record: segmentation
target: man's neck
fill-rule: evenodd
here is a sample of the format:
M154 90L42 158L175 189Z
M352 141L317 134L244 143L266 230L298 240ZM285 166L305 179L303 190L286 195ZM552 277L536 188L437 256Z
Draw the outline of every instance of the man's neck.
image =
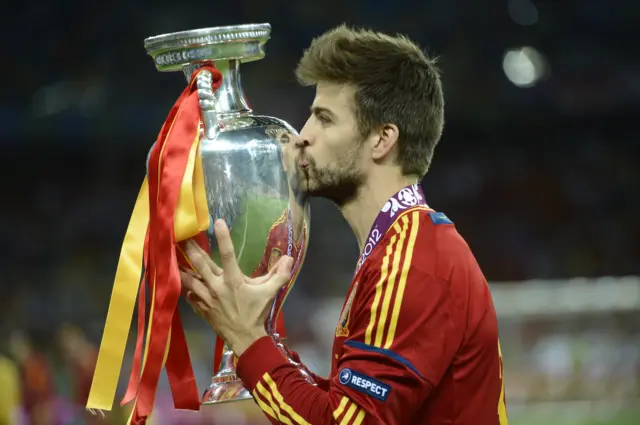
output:
M396 193L405 187L418 182L416 178L399 176L391 179L386 176L370 176L366 183L360 188L355 199L342 207L341 212L352 229L357 239L360 252L362 252L366 239L373 224L384 204Z

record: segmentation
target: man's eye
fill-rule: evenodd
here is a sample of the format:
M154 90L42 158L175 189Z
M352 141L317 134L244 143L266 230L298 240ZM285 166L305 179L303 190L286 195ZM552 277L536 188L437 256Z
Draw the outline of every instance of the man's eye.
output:
M331 122L331 120L327 117L323 115L319 115L318 118L319 121L324 124L327 124Z

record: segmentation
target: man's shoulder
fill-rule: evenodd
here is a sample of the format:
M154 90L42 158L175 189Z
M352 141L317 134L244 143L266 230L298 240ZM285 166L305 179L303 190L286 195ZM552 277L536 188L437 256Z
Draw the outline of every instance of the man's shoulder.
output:
M381 240L379 246L368 265L369 271L377 272L384 268L385 262L393 261L394 257L399 257L400 264L405 264L405 270L411 270L417 275L444 278L449 277L448 271L453 267L457 268L478 267L468 244L458 231L452 219L448 217L446 213L423 207L414 207L402 212L397 218Z
M384 239L388 240L392 238L415 233L421 239L435 237L437 232L442 232L455 231L455 226L453 222L445 213L434 210L425 206L416 206L402 211L395 217L393 222L384 236Z
M429 271L429 264L430 253L434 238L434 226L449 226L453 225L445 216L423 206L415 206L399 212L390 226L365 264L361 280L372 280L376 282L382 279L398 279L409 270L419 270L424 273Z
M449 250L453 248L469 248L456 229L454 222L444 213L428 208L419 206L405 210L397 217L379 244L387 247L392 243L406 251L413 251L414 255L431 255L442 249ZM385 251L384 247L377 252L379 258L384 256Z

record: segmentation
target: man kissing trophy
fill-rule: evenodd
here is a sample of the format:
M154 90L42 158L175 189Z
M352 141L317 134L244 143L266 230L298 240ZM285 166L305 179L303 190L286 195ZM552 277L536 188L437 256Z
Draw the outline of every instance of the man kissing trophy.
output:
M210 253L212 259L220 265L213 224L216 219L223 219L230 229L239 264L245 275L262 276L283 256L291 256L294 262L290 279L275 298L265 327L287 354L281 339L281 307L296 278L305 255L309 236L309 207L306 199L296 186L293 163L288 146L288 135L296 131L283 120L267 116L254 115L246 99L240 80L240 63L263 59L271 30L270 24L250 24L191 30L146 38L144 45L159 71L183 71L189 83L172 108L147 158L147 173L139 193L123 243L87 409L111 410L135 304L138 299L138 334L131 376L122 404L135 400L128 424L143 424L152 410L160 372L165 366L176 408L198 410L201 405L252 398L235 373L233 354L219 338L215 345L213 382L201 398L198 392L177 304L182 293L179 268L190 268L183 246L190 239Z

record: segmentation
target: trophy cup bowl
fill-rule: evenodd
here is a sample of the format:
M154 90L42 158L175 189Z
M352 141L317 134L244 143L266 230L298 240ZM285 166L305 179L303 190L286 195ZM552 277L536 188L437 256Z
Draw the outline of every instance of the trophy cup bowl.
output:
M295 270L303 260L308 241L309 208L307 202L295 191L293 178L288 179L287 168L294 175L294 158L288 156L283 137L296 133L295 129L281 119L253 114L242 88L239 69L241 63L258 60L264 57L264 46L270 35L270 24L249 24L243 25L207 28L166 34L145 39L144 46L159 71L183 71L189 81L195 70L204 65L213 65L222 73L222 84L215 92L212 88L210 71L202 71L196 75L201 116L200 131L200 151L211 227L207 231L211 258L220 265L220 257L213 229L214 220L223 218L229 227L240 267L245 275L265 273L264 264L275 262L280 254L294 256L294 271L290 282L275 300L266 328L279 345L283 346L276 333L275 320L288 290L295 279ZM252 398L235 373L235 359L233 353L225 346L220 367L202 398L203 405Z

